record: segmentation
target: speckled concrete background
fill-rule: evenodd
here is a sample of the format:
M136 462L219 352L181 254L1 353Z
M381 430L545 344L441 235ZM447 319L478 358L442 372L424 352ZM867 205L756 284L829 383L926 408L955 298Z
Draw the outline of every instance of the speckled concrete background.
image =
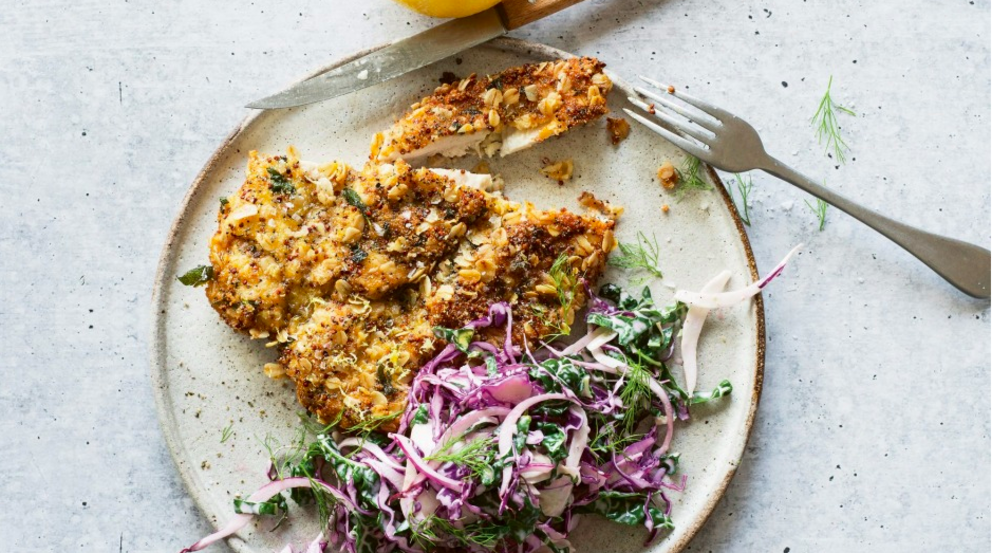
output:
M6 343L0 350L0 495L4 496L0 549L11 551L175 551L208 530L181 485L164 445L153 408L147 366L150 284L163 239L188 184L215 147L246 112L239 106L338 56L425 28L432 23L381 0L359 2L136 2L7 2L0 13L0 319ZM836 212L820 233L801 193L765 175L755 175L751 236L760 266L767 268L795 242L807 242L807 252L767 294L768 366L759 418L742 469L690 551L988 551L990 543L990 305L964 298L897 247ZM988 0L938 2L590 0L570 11L514 34L576 52L601 56L616 72L660 75L744 116L760 129L770 150L869 206L935 231L987 245L990 241L990 9ZM836 98L858 112L843 121L852 156L843 167L822 155L808 122L831 74Z

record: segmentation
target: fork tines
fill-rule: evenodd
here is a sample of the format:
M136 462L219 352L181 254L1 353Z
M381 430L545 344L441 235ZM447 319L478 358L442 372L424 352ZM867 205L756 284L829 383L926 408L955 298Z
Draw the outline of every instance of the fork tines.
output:
M648 113L661 124L629 109L623 109L626 113L655 132L689 153L705 161L706 154L709 150L709 144L716 136L715 132L722 126L720 118L730 115L721 109L683 92L678 91L673 87L643 76L638 78L660 91L656 92L643 87L635 87L635 92L654 102L650 104L637 97L627 97L631 104ZM681 102L674 101L670 98L678 98Z

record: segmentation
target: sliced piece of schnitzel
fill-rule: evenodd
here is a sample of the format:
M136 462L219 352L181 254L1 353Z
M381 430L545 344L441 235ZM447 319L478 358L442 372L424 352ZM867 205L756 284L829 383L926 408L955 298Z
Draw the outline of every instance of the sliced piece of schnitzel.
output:
M336 274L346 269L351 254L349 246L337 229L345 228L362 216L344 202L338 193L356 177L346 165L335 163L320 166L302 163L291 148L286 156L262 156L255 152L250 152L245 183L233 194L221 200L218 216L218 228L210 242L210 260L215 274L206 287L207 297L226 323L255 337L267 337L286 327L290 319L315 297L324 295Z
M414 164L435 153L452 157L463 155L472 150L491 155L498 151L505 156L558 135L573 127L587 123L607 113L606 96L612 87L612 82L603 72L604 64L596 59L584 57L519 66L488 76L472 75L458 82L441 85L429 96L416 103L387 131L377 134L373 141L371 156L372 161L387 162L403 158Z

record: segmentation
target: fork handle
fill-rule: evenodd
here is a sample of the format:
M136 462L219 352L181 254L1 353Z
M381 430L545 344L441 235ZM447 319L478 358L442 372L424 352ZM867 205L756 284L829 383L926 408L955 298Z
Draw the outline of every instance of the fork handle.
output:
M761 167L765 171L840 209L888 238L908 251L962 292L975 298L989 299L992 276L992 253L987 249L962 241L930 233L883 216L842 196L819 184L778 160L769 156L768 162Z

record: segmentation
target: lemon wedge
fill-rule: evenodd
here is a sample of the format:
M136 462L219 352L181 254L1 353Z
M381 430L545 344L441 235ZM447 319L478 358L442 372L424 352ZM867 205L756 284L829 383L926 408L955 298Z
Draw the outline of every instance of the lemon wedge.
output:
M441 18L459 18L474 15L498 4L500 0L396 0L396 2L424 15Z

